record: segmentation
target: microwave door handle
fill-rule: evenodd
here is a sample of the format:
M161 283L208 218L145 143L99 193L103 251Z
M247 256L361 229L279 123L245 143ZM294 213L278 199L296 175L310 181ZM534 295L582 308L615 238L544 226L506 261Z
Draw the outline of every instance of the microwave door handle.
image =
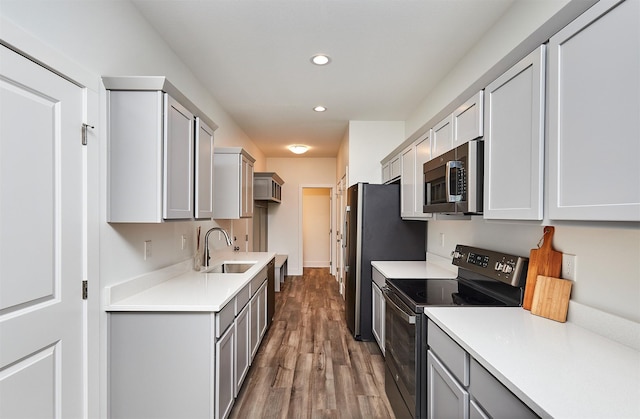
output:
M456 185L454 193L452 193L451 186L451 174L454 170L458 170L462 168L462 162L453 160L454 161L447 161L446 166L446 177L445 181L446 187L446 193L448 202L458 202L462 200L462 196L459 192Z

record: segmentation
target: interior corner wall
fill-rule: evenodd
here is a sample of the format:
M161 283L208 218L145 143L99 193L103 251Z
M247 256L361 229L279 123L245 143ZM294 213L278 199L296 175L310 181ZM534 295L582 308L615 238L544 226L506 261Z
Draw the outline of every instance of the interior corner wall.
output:
M302 275L303 269L303 262L299 256L301 231L300 208L302 204L300 200L301 194L300 189L302 185L316 185L334 187L336 183L336 158L315 158L294 157L290 158L267 158L267 170L278 174L284 181L282 188L282 200L280 204L270 203L268 210L268 251L288 255L288 275ZM335 232L335 226L332 227Z
M348 157L348 186L361 182L365 182L378 184L382 181L380 161L405 139L405 121L349 121L348 144L349 148Z

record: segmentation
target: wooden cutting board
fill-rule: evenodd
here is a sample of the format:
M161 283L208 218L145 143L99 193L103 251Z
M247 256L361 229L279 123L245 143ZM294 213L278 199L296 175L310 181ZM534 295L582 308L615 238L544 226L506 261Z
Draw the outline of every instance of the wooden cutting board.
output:
M548 276L539 275L537 278L535 291L531 308L531 313L540 316L560 322L566 322L571 289L572 285L572 281Z
M530 310L532 305L534 292L536 287L536 282L539 275L551 277L560 277L562 265L562 253L552 249L552 240L555 230L553 226L544 226L542 244L538 249L531 249L530 254L523 304L523 308Z

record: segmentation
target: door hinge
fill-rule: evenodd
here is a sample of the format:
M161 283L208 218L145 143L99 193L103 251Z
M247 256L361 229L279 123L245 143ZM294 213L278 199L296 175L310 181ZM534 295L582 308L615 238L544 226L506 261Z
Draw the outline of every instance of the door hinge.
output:
M88 282L87 280L83 280L82 283L82 298L83 300L87 300L88 298Z
M87 129L89 128L94 129L95 127L91 125L84 123L82 125L82 145L87 145Z

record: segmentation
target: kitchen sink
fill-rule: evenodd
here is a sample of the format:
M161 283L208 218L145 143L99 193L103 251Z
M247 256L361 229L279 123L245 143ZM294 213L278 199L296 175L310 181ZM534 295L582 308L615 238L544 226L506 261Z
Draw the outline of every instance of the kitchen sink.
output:
M252 261L228 261L213 265L203 270L204 273L231 273L240 274L245 272L254 266L256 262Z

